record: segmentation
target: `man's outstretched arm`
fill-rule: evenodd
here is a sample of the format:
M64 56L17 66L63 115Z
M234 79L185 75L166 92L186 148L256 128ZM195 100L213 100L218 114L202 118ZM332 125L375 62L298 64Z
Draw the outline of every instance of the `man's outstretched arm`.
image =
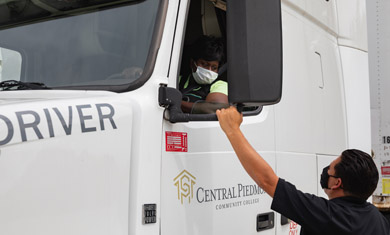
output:
M242 122L242 115L237 111L235 107L231 107L227 109L216 110L218 111L216 113L221 127L225 133L229 140L241 163L247 172L258 185L273 198L275 191L278 181L278 177L270 166L253 148L246 139L240 129L240 126Z

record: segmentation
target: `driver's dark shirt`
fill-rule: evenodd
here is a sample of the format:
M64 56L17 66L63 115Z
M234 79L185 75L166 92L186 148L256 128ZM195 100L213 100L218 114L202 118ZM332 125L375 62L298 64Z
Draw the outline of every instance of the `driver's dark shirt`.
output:
M273 200L271 208L292 220L301 225L301 235L390 235L389 222L379 211L375 206L361 199L353 197L341 197L330 200L299 191L296 187L283 179L279 179Z

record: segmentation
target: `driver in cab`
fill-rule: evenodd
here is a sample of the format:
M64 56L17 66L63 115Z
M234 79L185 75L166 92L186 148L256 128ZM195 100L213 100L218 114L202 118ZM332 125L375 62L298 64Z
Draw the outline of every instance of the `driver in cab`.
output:
M218 78L218 72L224 57L224 45L221 39L211 36L202 36L194 42L190 48L190 63L191 73L184 76L180 76L179 81L179 89L182 93L183 97L181 104L182 112L189 113L214 113L219 108L224 107L228 107L228 83Z

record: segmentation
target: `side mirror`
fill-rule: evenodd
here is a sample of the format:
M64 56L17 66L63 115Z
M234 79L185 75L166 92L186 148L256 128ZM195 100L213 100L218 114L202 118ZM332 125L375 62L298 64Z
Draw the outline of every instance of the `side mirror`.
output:
M162 86L159 89L159 105L166 108L164 115L164 119L168 120L172 123L182 122L197 121L218 121L217 117L215 113L211 114L193 114L183 113L181 109L182 93L178 90L174 88Z
M229 101L233 103L264 105L274 104L280 102L282 91L282 38L281 5L280 0L227 0L227 41L228 61Z

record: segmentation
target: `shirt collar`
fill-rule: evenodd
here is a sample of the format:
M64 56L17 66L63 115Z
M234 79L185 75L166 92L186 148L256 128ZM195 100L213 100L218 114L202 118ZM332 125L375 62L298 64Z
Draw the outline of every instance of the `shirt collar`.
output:
M352 196L345 196L341 197L338 197L330 200L333 201L343 201L350 202L356 204L365 204L366 202L367 201L360 198Z

